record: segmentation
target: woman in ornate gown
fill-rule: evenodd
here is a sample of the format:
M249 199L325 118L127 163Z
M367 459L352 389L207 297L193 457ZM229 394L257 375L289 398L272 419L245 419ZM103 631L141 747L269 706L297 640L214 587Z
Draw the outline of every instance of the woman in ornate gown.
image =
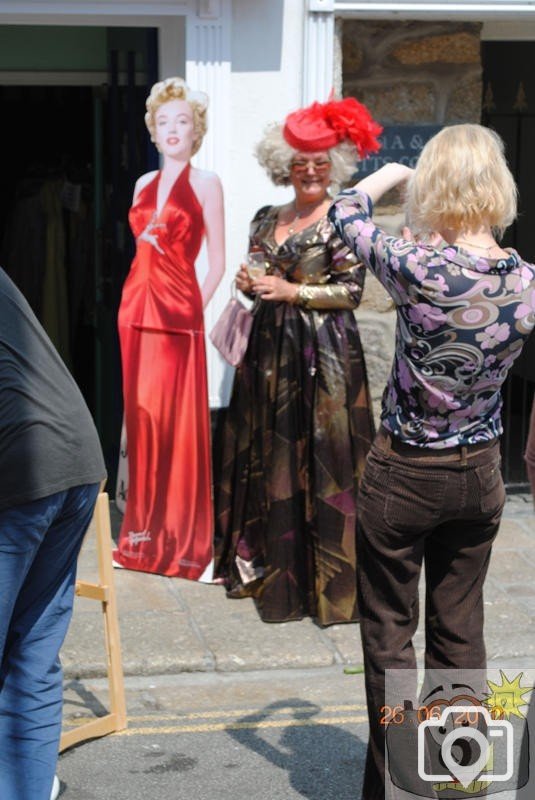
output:
M213 516L211 490L210 433L203 317L203 310L213 294L224 272L224 231L222 189L217 175L191 167L190 158L200 147L206 128L206 95L191 91L180 78L171 78L154 85L147 101L146 125L163 157L162 170L143 175L136 183L129 219L138 249L123 290L118 322L122 356L124 405L128 455L129 484L126 508L114 560L120 567L199 580L212 561ZM206 235L209 269L201 289L195 276L195 260Z
M244 363L237 371L224 431L221 471L215 482L216 526L216 575L225 582L229 598L254 596L263 621L279 622L313 616L322 624L357 621L356 587L355 518L357 487L374 431L363 356L354 310L360 301L365 275L364 268L342 243L325 216L330 202L328 189L355 173L358 156L378 148L375 137L380 131L365 108L352 99L315 105L290 115L284 124L270 127L256 154L275 184L292 185L296 197L287 205L263 207L252 220L248 249L265 253L267 276L251 281L243 264L235 279L240 290L254 298L254 323Z

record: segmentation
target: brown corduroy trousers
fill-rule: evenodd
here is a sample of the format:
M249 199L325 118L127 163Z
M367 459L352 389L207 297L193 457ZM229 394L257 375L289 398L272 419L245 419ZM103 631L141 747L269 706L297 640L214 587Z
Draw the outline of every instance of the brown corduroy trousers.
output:
M427 448L416 448L394 440L381 428L373 444L359 489L357 535L357 579L370 733L363 789L362 800L385 800L384 727L380 721L384 704L385 669L416 669L416 662L412 639L418 624L418 580L424 563L426 583L425 629L426 637L425 668L484 668L486 657L483 635L483 586L505 499L505 492L500 471L499 441L437 451Z

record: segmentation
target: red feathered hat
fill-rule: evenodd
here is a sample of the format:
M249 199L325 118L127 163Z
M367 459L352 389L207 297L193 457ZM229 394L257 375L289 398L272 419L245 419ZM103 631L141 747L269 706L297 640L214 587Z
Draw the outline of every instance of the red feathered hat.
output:
M288 144L298 150L311 152L330 149L343 140L349 140L354 143L361 159L381 148L376 138L383 130L381 126L375 122L367 108L351 96L342 100L330 100L325 103L317 103L289 114L284 123L283 134Z

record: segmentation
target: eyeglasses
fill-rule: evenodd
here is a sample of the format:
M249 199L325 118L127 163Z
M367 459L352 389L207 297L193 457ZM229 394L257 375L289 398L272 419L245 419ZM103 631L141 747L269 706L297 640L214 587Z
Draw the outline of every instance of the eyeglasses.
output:
M298 159L291 162L290 167L294 172L305 172L310 166L317 172L321 174L325 174L331 166L331 161L326 159L312 160Z

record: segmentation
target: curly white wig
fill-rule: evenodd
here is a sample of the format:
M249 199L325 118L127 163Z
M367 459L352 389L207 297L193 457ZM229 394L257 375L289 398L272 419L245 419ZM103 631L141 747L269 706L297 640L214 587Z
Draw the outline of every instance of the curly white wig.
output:
M256 145L254 153L259 163L265 170L272 181L276 185L286 186L290 184L290 171L291 163L298 151L287 143L282 133L283 127L280 123L272 123L266 128L263 139ZM359 158L357 148L349 140L345 140L327 150L332 165L330 190L335 192L350 181L357 171Z

